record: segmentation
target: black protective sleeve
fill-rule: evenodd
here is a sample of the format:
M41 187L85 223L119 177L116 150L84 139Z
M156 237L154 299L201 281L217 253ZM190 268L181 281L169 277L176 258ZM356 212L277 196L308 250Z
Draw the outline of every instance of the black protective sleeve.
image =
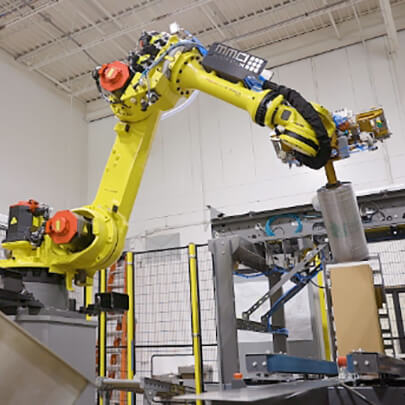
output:
M297 159L305 165L313 169L320 169L330 160L331 150L330 140L326 129L319 115L310 103L299 93L296 90L282 86L270 81L265 81L263 85L263 89L270 89L275 92L284 96L284 98L291 106L295 108L310 125L314 131L319 142L319 149L317 155L314 157L307 156L298 152L295 152Z

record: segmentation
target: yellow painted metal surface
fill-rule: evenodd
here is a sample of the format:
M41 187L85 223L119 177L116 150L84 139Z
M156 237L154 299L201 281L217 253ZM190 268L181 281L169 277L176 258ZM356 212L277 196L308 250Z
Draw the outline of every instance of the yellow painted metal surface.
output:
M383 108L377 108L372 110L358 114L356 116L356 121L359 126L360 131L364 132L371 133L378 139L384 139L390 135L390 131L388 127Z
M188 248L189 260L190 288L192 315L192 336L194 360L195 380L195 386L196 394L199 394L203 392L203 375L202 360L201 341L200 318L199 291L198 293L198 276L196 252L196 248L195 244L190 244ZM197 405L202 405L202 401L197 400Z
M71 289L74 278L80 285L92 285L93 276L98 270L108 267L118 259L123 249L129 220L151 147L161 112L173 108L181 97L189 97L193 90L197 89L247 111L254 121L258 109L263 99L271 90L257 92L244 87L243 83L233 83L217 76L215 72L208 72L201 66L201 54L194 48L183 52L182 48L169 48L180 40L173 34L156 58L168 52L156 66L151 67L147 75L137 72L121 96L111 95L111 108L116 117L120 120L115 127L117 136L101 180L97 194L92 204L72 210L77 215L91 220L94 239L89 245L78 250L69 244L55 244L47 234L40 247L34 247L28 242L12 242L3 244L3 247L11 251L12 258L0 261L0 267L17 269L32 268L46 268L53 272L65 275L67 288ZM319 143L312 128L295 109L284 104L281 94L267 105L268 110L264 122L270 128L280 126L286 130L280 136L283 147L287 150L293 149L309 156L315 156ZM335 128L329 112L320 106L313 103L314 108L318 111L331 137ZM145 100L149 100L151 89L157 97L145 107ZM297 133L298 138L291 136L291 132Z
M325 172L327 177L328 183L328 185L337 185L338 183L336 172L332 161L330 159L325 166Z
M88 307L88 305L92 304L93 291L93 287L91 286L86 286L84 287L86 292L85 296L86 298L85 302L85 306ZM92 316L90 315L86 315L86 319L89 320L93 319L92 318Z
M329 332L328 321L326 302L325 290L323 288L319 288L320 311L321 315L322 329L324 344L325 352L325 356L326 360L332 360L331 348L331 344ZM324 287L323 273L319 272L317 276L317 282L320 287Z
M0 267L9 268L49 268L50 272L65 274L67 287L71 289L74 276L78 269L85 269L87 276L86 284L91 286L94 274L98 270L109 266L118 259L123 249L128 225L128 221L139 187L152 143L160 112L156 111L140 122L132 123L119 122L115 128L117 137L108 161L94 202L90 205L71 211L92 219L92 230L95 237L91 245L86 249L76 252L71 252L68 246L54 244L49 236L45 235L44 241L39 248L34 249L29 242L14 242L2 244L4 248L12 250L13 254L13 259L0 261Z
M133 252L128 252L126 255L126 262L127 292L129 299L129 308L127 312L127 379L133 379L134 375L134 363L133 365L134 357L134 333L135 329L134 320L134 256ZM127 392L127 404L132 405L134 393Z
M105 364L106 356L106 313L101 311L99 322L99 376L104 377L106 376L106 362ZM100 273L100 293L106 292L106 275L107 269L102 269ZM103 400L100 396L99 405L103 405Z
M235 83L230 82L217 76L215 72L206 72L200 63L199 53L195 50L185 55L181 55L178 59L184 59L183 63L178 63L173 67L172 74L172 86L180 86L180 93L184 89L195 89L211 95L244 110L248 111L252 119L255 120L255 115L260 104L263 99L272 90L265 90L260 92L256 92L246 88L241 82ZM319 143L315 133L312 128L295 108L283 104L285 98L280 94L268 105L265 117L265 125L270 128L274 128L279 125L285 129L284 133L279 136L284 145L290 148L309 156L316 156ZM311 103L320 116L330 137L335 133L335 125L329 111L315 103ZM291 136L291 133L298 134L301 139Z

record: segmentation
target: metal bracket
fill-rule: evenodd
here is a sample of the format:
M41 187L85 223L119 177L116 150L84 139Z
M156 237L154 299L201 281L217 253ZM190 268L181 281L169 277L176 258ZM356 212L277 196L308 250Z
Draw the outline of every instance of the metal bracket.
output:
M106 405L109 405L110 401L110 393L115 390L139 393L144 395L144 405L152 405L156 403L155 399L158 395L160 404L169 404L172 397L185 394L187 392L194 392L194 390L179 384L158 380L151 378L144 378L141 380L137 379L129 380L98 377L96 381L96 387L103 397Z
M332 376L338 375L338 369L336 363L334 362L323 360L317 360L285 355L286 354L261 354L257 355L253 354L248 354L246 357L246 367L248 372L269 374L274 373L310 374L314 374Z
M107 312L117 314L121 314L129 309L129 297L127 294L114 292L104 292L95 294L95 303L80 308L80 312L92 315L93 316L99 315L102 312Z
M377 374L381 377L385 377L387 376L400 378L405 377L405 361L378 353L368 352L354 352L347 356L349 372L353 372L363 376Z
M269 333L267 326L262 324L261 322L257 322L243 319L237 319L237 329L239 330L243 330L259 332L264 333Z
M321 244L306 255L304 259L300 262L290 271L281 276L280 281L275 284L269 291L260 298L247 310L242 313L242 318L245 320L249 320L250 316L258 309L276 292L288 281L292 279L294 275L304 270L314 259L328 244ZM271 310L264 316L267 321L269 315L267 315Z

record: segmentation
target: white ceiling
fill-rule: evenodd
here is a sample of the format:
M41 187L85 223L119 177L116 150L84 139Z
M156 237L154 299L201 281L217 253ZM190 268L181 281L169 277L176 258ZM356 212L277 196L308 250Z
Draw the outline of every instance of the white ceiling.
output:
M350 22L361 30L361 19L373 14L379 14L384 25L380 7L384 2L394 9L405 8L405 0L315 0L114 0L0 0L0 47L26 68L39 73L69 94L87 103L94 103L99 97L90 73L94 67L113 60L125 58L130 50L136 47L138 37L143 30L167 31L170 23L175 21L196 35L206 46L215 41L225 42L242 50L252 50L264 47L279 46L280 42L315 32L333 29L335 37L340 40L340 27Z

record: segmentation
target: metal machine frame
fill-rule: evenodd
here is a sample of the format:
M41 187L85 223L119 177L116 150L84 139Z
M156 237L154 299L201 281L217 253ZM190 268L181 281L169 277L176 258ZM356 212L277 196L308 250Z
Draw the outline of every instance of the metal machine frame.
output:
M279 298L281 291L279 287L307 264L321 250L325 248L326 231L322 223L322 217L309 205L275 210L227 217L211 208L211 222L213 239L209 241L209 248L213 256L215 295L217 311L217 329L220 382L225 389L231 386L234 372L240 372L240 363L237 336L237 329L243 329L263 332L267 332L265 324L249 320L250 314L269 298L272 304ZM311 252L308 257L287 274L269 277L270 286L269 291L256 302L243 315L243 319L236 319L235 308L235 296L233 282L233 274L236 264L240 263L252 269L265 272L268 268L262 243L268 240L293 251L306 237L318 242L318 247ZM397 190L358 197L359 206L364 208L362 215L363 224L369 241L375 241L405 238L405 190ZM282 229L283 236L264 236L265 224L269 217L277 217L277 227ZM275 334L273 339L274 353L286 352L286 337L280 334ZM274 314L272 321L279 327L284 327L284 312L282 308ZM302 218L300 227L291 224L298 215ZM377 207L374 213L367 213L367 207Z
M219 372L219 382L225 388L229 388L232 384L234 373L241 372L237 334L238 329L266 333L270 333L271 330L283 330L285 326L285 314L282 306L272 315L272 326L270 330L267 326L268 322L268 313L263 318L261 323L250 320L248 313L243 319L237 319L235 309L235 298L233 277L236 264L240 263L252 269L266 273L268 269L264 252L260 243L253 243L240 236L235 235L209 240L209 248L213 256L214 278L216 308ZM283 275L279 273L268 274L269 284L269 292L253 304L251 312L267 300L273 305L282 295L281 287L316 256L327 245L323 244L315 249L292 271ZM283 333L273 333L273 352L278 353L287 353L287 336Z
M296 239L308 236L322 240L327 234L319 211L315 210L311 203L298 206L295 206L260 212L251 212L241 215L227 216L211 207L211 225L213 237L222 237L236 234L255 243L262 240L277 241ZM356 197L360 208L363 224L368 242L376 242L386 240L405 239L405 189L395 190L382 189L373 193ZM263 237L263 232L267 218L277 216L277 227L282 228L283 234ZM301 227L292 226L293 214L300 217ZM366 212L361 210L372 207L374 211Z

